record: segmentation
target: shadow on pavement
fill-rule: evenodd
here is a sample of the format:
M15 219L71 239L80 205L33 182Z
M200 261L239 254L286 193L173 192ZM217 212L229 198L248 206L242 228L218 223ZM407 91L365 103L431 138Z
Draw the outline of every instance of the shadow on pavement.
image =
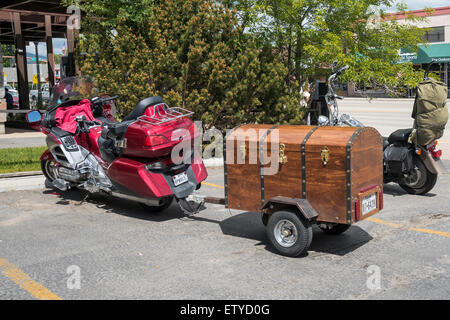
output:
M365 231L354 224L348 231L340 235L328 235L324 233L317 227L313 225L313 240L309 250L319 253L330 254L342 256L355 250L374 239ZM222 221L218 221L197 216L192 217L194 220L218 223L223 233L232 236L260 241L255 245L265 245L265 249L273 253L278 253L268 242L266 234L266 229L261 220L261 214L248 212L234 215Z
M52 194L58 197L58 199L55 203L59 205L79 205L88 204L95 205L96 207L112 213L133 218L149 221L161 222L185 217L174 201L169 208L160 212L152 212L136 202L117 198L103 194L90 194L86 199L87 192L82 190L72 189L64 192L59 190L49 189L43 191L44 194Z
M261 220L261 214L248 212L237 214L223 220L217 220L203 217L199 215L188 217L183 213L174 200L169 208L161 212L153 213L145 209L136 202L112 197L107 195L99 194L91 194L86 198L87 192L82 190L73 189L63 192L59 190L49 189L43 191L44 194L53 194L59 198L55 203L59 205L76 205L90 204L102 209L115 214L148 221L161 222L176 219L190 219L201 222L214 223L219 225L223 234L243 238L260 241L256 245L264 245L266 250L276 254L277 252L269 243L266 234L266 229ZM337 255L342 256L355 250L372 240L372 237L362 229L357 226L353 225L349 230L340 235L328 235L324 233L317 227L313 225L313 240L309 250L311 252Z
M395 183L392 183L388 184L384 184L383 189L383 193L395 196L399 196L408 195L408 193L397 184ZM432 197L433 197L437 195L433 193L427 193L424 195L417 195L415 196Z

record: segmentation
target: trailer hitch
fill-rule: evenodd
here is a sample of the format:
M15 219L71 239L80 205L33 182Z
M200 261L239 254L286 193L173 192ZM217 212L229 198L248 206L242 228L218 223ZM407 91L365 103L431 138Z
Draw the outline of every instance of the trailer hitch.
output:
M185 198L177 198L177 201L180 207L185 214L189 216L192 216L196 214L202 210L205 209L204 203L205 203L204 197L203 197L199 195L192 194Z

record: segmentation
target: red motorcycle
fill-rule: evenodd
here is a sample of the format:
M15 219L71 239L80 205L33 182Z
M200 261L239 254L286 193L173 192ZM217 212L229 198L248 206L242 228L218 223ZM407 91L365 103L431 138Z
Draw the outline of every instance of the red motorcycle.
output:
M27 120L31 127L46 134L46 141L48 148L41 156L41 165L43 173L53 187L64 191L74 187L86 190L91 193L103 192L116 197L137 201L153 211L161 211L168 207L174 198L186 214L195 214L202 206L202 201L193 195L194 191L200 188L202 181L206 179L207 173L201 158L195 148L193 143L200 135L190 117L194 113L182 108L169 108L161 97L157 96L144 99L138 103L132 112L119 123L114 117L115 100L118 96L109 97L96 95L93 83L84 78L72 77L60 81L52 90L47 109L43 116L36 109L27 113Z

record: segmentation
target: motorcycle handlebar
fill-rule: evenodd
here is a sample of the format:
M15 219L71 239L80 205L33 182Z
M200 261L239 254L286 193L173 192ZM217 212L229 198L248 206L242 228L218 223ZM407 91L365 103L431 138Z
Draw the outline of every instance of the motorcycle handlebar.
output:
M345 66L339 69L336 73L336 75L341 75L343 71L347 70L349 67L350 66L346 65Z
M120 97L119 95L116 95L111 97L105 98L97 98L97 99L95 98L91 99L91 102L94 104L102 104L109 101L114 100Z

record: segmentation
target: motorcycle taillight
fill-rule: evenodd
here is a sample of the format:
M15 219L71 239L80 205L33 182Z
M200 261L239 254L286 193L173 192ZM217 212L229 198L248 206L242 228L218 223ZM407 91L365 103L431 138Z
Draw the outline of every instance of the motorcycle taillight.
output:
M151 147L164 144L169 142L169 141L166 137L159 135L149 135L151 136L147 136L144 145L144 147Z
M442 150L440 150L436 149L437 141L437 140L432 144L433 145L427 148L427 149L431 154L434 159L440 159L440 158L442 155Z

